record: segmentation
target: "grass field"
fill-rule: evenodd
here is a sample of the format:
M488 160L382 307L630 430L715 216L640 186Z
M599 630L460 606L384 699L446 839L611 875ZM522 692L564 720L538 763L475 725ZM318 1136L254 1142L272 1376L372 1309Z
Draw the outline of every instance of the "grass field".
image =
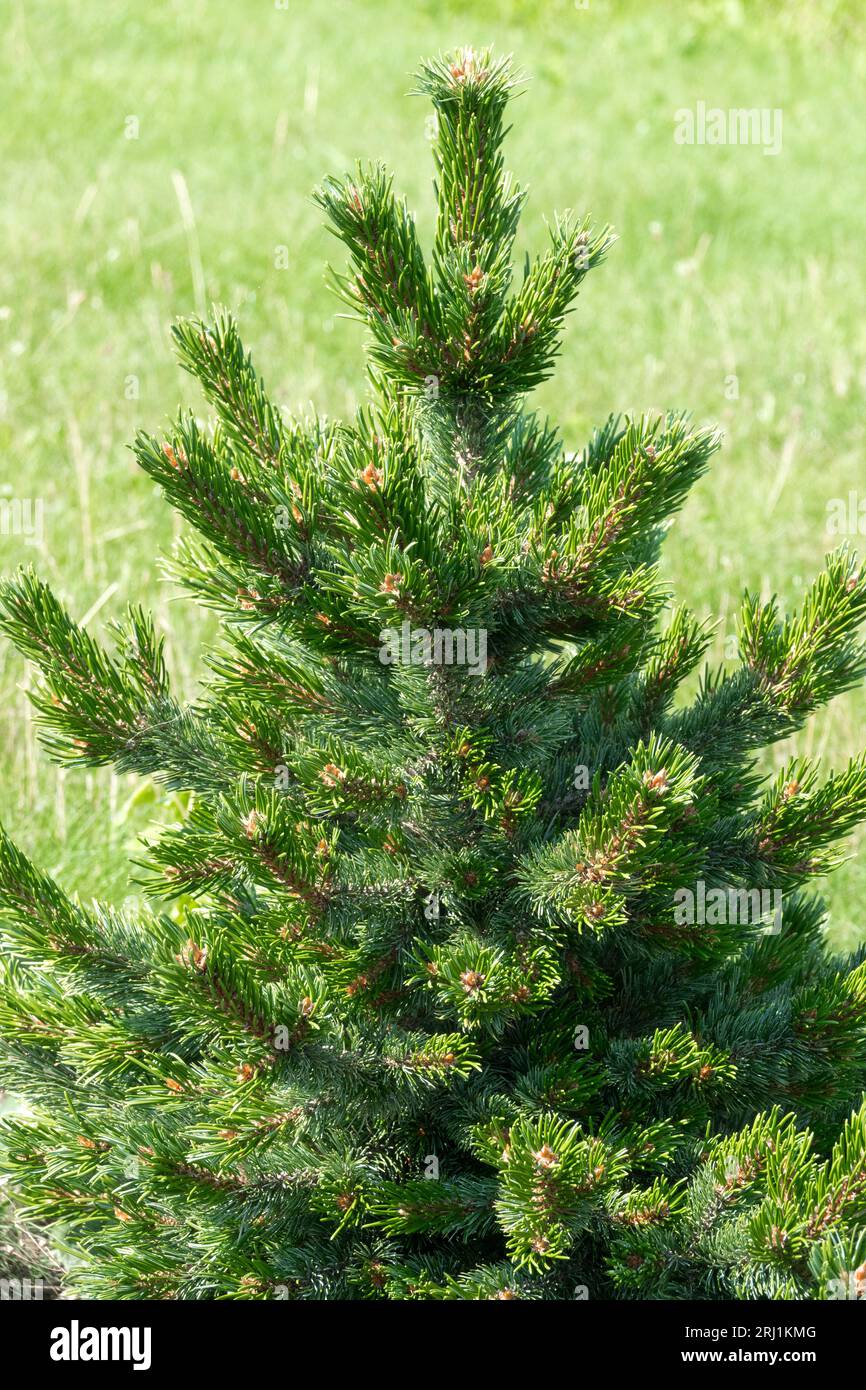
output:
M405 96L419 57L464 42L513 50L532 81L515 107L509 164L531 190L521 249L540 249L552 209L571 207L615 224L621 239L605 266L589 279L569 328L558 376L537 394L573 449L609 411L678 406L724 427L726 446L670 534L665 566L678 596L720 620L715 659L724 658L742 588L776 591L791 606L835 539L827 535L827 502L863 488L866 262L863 252L862 168L866 167L866 10L861 4L695 3L535 0L314 3L310 0L156 0L148 6L80 0L6 0L0 37L0 146L4 176L0 237L0 498L31 504L32 536L12 524L0 538L0 569L32 562L95 633L131 599L156 608L178 686L193 691L209 620L172 598L158 576L157 555L169 547L177 523L124 447L139 426L157 429L180 401L197 402L193 384L172 363L168 331L173 318L221 302L232 308L275 396L284 406L347 414L364 394L360 328L342 320L322 280L325 259L339 253L308 197L317 180L363 157L386 161L428 233L433 221L425 103ZM22 845L71 890L121 901L132 890L126 860L159 804L152 789L108 774L59 774L38 748L30 720L24 664L4 642L0 651L0 816ZM759 145L680 145L674 141L675 111L706 106L782 111L782 152L768 157ZM816 718L796 746L836 767L863 744L864 693L858 690ZM866 864L855 857L832 879L832 938L849 945L862 935Z

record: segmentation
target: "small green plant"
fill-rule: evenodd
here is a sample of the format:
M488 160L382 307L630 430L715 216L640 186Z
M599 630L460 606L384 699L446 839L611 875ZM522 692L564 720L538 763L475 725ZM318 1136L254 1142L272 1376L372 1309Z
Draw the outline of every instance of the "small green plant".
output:
M370 331L370 401L349 424L287 418L270 400L228 316L177 326L177 350L217 413L210 428L183 413L166 438L138 437L136 457L192 528L174 555L172 575L222 619L206 690L190 707L176 702L152 621L132 608L111 653L73 622L42 580L24 573L2 587L3 629L43 674L34 698L49 754L73 766L117 765L189 795L188 812L148 850L143 880L155 910L133 914L73 901L3 836L0 863L6 960L0 1021L10 1082L32 1112L3 1123L4 1166L20 1201L74 1249L73 1288L99 1298L776 1298L860 1296L866 1199L866 963L827 956L820 902L803 890L839 860L839 843L866 813L866 760L824 779L801 758L766 785L755 770L756 751L797 731L817 707L863 678L866 587L847 551L831 556L794 617L746 595L736 667L706 674L690 703L679 687L703 662L711 630L682 607L671 609L656 564L666 525L708 463L718 438L679 415L610 418L575 455L524 399L551 372L567 312L612 238L571 217L552 224L549 250L514 279L514 246L524 195L503 170L504 119L514 77L507 61L467 50L423 67L419 87L434 103L438 220L431 260L381 167L325 182L317 198L350 258L337 287Z

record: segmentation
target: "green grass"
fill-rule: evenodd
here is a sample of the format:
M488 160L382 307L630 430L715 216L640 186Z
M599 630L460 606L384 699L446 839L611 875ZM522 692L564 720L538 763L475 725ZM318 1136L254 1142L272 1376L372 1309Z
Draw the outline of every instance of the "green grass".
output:
M99 6L83 0L9 0L0 37L1 145L5 187L0 219L0 495L43 501L44 537L0 536L0 569L32 561L95 632L132 599L156 608L179 687L193 690L209 620L171 597L158 578L157 555L170 545L177 523L124 447L138 426L156 429L195 388L172 363L168 330L173 318L220 300L235 311L259 367L280 403L345 416L364 394L360 328L342 320L322 280L325 259L340 255L308 197L316 181L361 157L386 161L428 234L432 224L431 170L422 99L404 97L419 57L466 41L513 50L533 80L515 107L508 162L531 193L521 244L540 249L552 209L570 207L615 224L622 238L604 267L589 279L569 327L558 375L537 394L574 449L609 411L681 406L724 427L726 446L670 534L665 567L678 596L720 619L716 658L721 660L744 585L795 602L828 548L827 502L862 486L866 266L858 175L866 158L866 20L859 4L628 3L539 0L332 3L214 0ZM158 801L126 778L58 773L37 747L25 695L26 667L4 642L0 651L0 816L25 848L72 890L122 901L131 888L127 860ZM702 100L710 106L782 108L783 152L774 159L755 147L677 146L674 112ZM863 744L864 693L858 690L816 718L797 746L836 767ZM854 858L831 881L833 939L849 945L862 934L863 861ZM289 270L274 265L279 246L288 247Z

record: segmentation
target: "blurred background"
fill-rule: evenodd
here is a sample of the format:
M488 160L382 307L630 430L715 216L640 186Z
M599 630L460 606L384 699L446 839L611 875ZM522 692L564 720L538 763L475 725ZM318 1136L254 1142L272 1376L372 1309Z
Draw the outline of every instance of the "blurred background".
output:
M570 208L614 224L621 237L605 265L588 279L569 325L558 373L536 396L574 450L610 412L682 406L723 427L726 444L669 535L665 566L678 597L719 622L714 662L733 658L734 614L745 586L795 606L826 551L839 544L837 498L855 546L866 489L863 460L866 341L862 190L866 155L866 7L858 0L744 3L740 0L415 0L243 0L114 0L5 0L0 21L0 129L4 190L0 217L0 570L32 562L95 635L133 599L157 610L177 688L193 694L211 621L159 580L158 555L169 548L178 523L125 447L139 426L157 431L180 404L201 404L194 383L175 366L168 343L171 320L221 302L232 309L273 395L286 408L346 416L364 396L361 327L342 318L322 276L329 255L343 261L309 197L316 182L361 158L383 160L429 236L434 218L426 102L407 95L420 58L466 43L513 52L529 81L514 110L507 162L530 193L519 252L541 250L552 211ZM121 903L135 892L128 863L151 822L174 814L155 787L130 778L58 771L39 749L29 712L26 666L5 641L0 646L0 817L24 849L69 890ZM781 150L769 155L762 144L678 144L677 113L697 107L781 111ZM864 693L858 690L815 718L795 746L837 767L866 742ZM851 946L865 934L866 865L854 855L827 886L833 944ZM768 754L768 770L791 750Z

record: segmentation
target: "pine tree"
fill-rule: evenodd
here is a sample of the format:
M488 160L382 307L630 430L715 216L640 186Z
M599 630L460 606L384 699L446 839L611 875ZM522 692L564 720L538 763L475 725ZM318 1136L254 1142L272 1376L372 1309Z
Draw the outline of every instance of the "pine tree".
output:
M190 525L169 572L221 620L201 698L179 703L150 617L133 607L108 648L74 623L42 579L24 572L2 586L3 630L42 672L34 701L49 756L75 768L110 764L188 793L188 813L148 848L139 872L150 908L133 913L77 902L2 835L4 1082L29 1104L3 1125L3 1168L18 1202L70 1250L75 1291L105 1299L849 1298L866 1295L866 958L833 959L809 882L839 862L841 842L866 812L866 758L826 777L798 758L772 781L759 772L758 751L798 731L816 708L863 678L866 587L847 551L832 554L795 615L746 595L737 665L696 676L712 639L711 625L671 605L656 564L665 528L718 445L716 434L677 414L610 418L575 455L524 399L550 373L577 289L609 250L611 234L568 216L552 223L549 248L513 282L514 243L525 196L503 169L504 116L516 78L506 60L468 49L423 67L418 86L434 105L437 231L426 260L411 216L380 165L324 182L316 197L350 260L336 287L369 330L370 401L349 424L289 418L270 400L229 316L177 325L176 348L217 415L210 428L183 412L164 438L138 435L136 459Z

